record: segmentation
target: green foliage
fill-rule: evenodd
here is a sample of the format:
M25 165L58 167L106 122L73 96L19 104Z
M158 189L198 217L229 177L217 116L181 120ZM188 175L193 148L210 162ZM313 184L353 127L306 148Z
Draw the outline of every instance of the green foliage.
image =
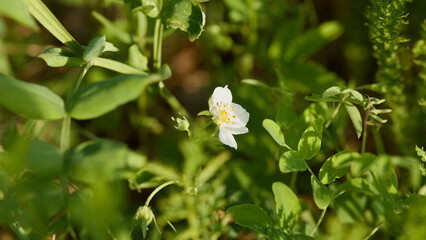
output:
M24 82L13 78L0 75L0 104L12 111L18 114L24 115L24 116L38 119L53 120L63 118L65 114L64 103L60 97L47 88L37 84Z
M30 0L0 1L0 33L0 80L0 230L0 238L15 239L210 239L424 239L425 152L424 145L426 42L425 2L398 0L356 1L350 4L315 1L228 0L222 1L188 0L154 0L54 1ZM214 88L228 86L237 102L249 112L248 130L229 125L218 126L212 120L208 102ZM238 141L238 151L224 146L218 132L225 128ZM220 118L239 120L239 106L231 105L229 109L218 109ZM40 34L34 18L47 30ZM237 119L227 114L234 111Z

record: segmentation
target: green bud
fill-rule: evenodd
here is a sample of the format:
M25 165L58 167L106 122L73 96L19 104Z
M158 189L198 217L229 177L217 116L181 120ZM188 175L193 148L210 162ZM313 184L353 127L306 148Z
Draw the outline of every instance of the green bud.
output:
M181 116L176 118L172 117L172 120L176 123L175 128L180 131L185 131L189 133L190 132L189 128L190 124L189 122L184 116L180 115Z
M150 224L154 218L154 215L151 209L147 206L142 206L140 207L139 207L136 213L135 218L138 223L143 223L144 220L145 222L147 227Z

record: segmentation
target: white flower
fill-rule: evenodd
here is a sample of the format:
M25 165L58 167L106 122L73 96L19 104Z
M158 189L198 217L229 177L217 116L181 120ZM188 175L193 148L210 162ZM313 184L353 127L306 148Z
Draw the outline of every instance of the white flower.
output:
M243 108L238 104L232 102L232 94L230 90L225 86L224 88L220 87L215 88L213 93L209 100L209 110L213 116L214 121L219 125L219 140L224 144L237 149L237 144L235 140L233 135L243 134L248 132L246 125L249 119L249 113Z

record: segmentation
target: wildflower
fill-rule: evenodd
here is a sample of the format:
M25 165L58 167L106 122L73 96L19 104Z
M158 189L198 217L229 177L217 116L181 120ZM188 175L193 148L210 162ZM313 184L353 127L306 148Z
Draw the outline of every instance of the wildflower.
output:
M232 102L232 94L226 85L224 88L220 87L216 88L213 93L209 100L209 112L213 115L213 119L219 127L219 140L224 144L237 149L237 144L235 140L233 135L244 134L248 132L246 125L249 119L249 113L243 108L238 104Z

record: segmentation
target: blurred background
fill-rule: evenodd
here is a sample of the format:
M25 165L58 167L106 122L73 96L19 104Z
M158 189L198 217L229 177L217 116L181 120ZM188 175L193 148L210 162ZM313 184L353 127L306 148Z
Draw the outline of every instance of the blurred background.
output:
M226 224L218 224L215 219L205 222L199 220L213 212L219 216L227 205L250 202L261 205L273 213L273 200L271 196L271 184L275 181L291 182L291 176L279 173L278 160L283 151L270 137L261 124L265 118L276 119L278 114L293 114L297 127L283 131L288 145L296 149L301 134L309 122L307 110L330 117L334 105L313 105L304 97L313 93L321 93L329 87L337 85L353 88L369 96L386 99L385 107L394 109L386 118L390 120L381 127L379 132L371 134L367 141L367 152L400 156L415 156L414 145L426 146L425 107L420 104L426 93L425 80L420 78L421 67L415 64L412 50L416 42L426 38L426 27L422 30L426 16L426 1L416 0L406 2L404 11L406 24L397 25L397 34L407 40L397 42L399 82L394 83L402 89L396 97L404 95L404 99L391 99L373 85L382 81L374 41L374 16L367 14L374 1L362 0L299 0L211 0L201 4L206 16L205 28L198 40L190 43L186 33L176 30L164 29L163 63L170 65L172 77L163 82L195 119L195 126L207 125L208 117L196 117L198 112L208 109L208 100L215 87L228 85L236 101L250 113L249 134L237 136L238 152L221 145L216 138L210 138L213 128L200 133L200 140L189 143L187 134L175 130L171 116L178 116L160 95L156 86L149 87L138 100L125 105L95 120L72 122L72 145L98 137L124 142L133 150L144 153L151 162L159 162L185 173L188 164L203 164L225 149L229 160L209 187L198 190L205 193L206 209L196 209L200 237L205 229L226 239L243 238L238 227L228 228ZM135 44L148 60L148 69L152 69L152 45L155 19L144 16L135 16L131 11L137 1L103 0L45 0L44 2L75 39L82 45L87 45L96 36L105 34L107 40L119 48L120 52L106 53L106 57L122 62L129 62L129 48ZM50 46L62 47L61 43L39 24L37 31L18 23L8 16L3 8L0 20L0 73L46 86L65 98L81 69L68 67L52 68L37 56ZM179 215L180 201L184 201L176 188L159 194L153 205L161 229L166 228L164 238L174 233L167 227L167 219L175 220L178 231L187 215ZM331 125L330 132L340 149L359 151L361 143L346 113L339 113ZM6 143L10 133L23 127L24 119L0 107L0 132L2 146ZM58 145L61 121L46 122L38 121L36 125L42 140ZM411 170L401 169L397 172L403 194L417 191L423 180ZM346 233L356 239L355 232L367 228L362 224L352 229L340 224L339 231L333 229L334 215L323 232L337 239L348 239ZM308 173L300 173L296 183L298 195L306 204L303 208L309 208L312 199ZM129 215L144 201L152 190L139 192L133 189L124 201L130 204L124 211ZM312 160L312 167L316 173L323 161L336 152L332 140L324 138L323 151ZM85 84L103 80L118 73L93 66L85 78ZM243 79L255 79L274 89L245 83ZM399 101L404 101L400 109L395 108ZM165 211L174 209L174 216ZM348 223L355 223L359 220L354 218ZM152 238L159 238L158 234L152 233Z

